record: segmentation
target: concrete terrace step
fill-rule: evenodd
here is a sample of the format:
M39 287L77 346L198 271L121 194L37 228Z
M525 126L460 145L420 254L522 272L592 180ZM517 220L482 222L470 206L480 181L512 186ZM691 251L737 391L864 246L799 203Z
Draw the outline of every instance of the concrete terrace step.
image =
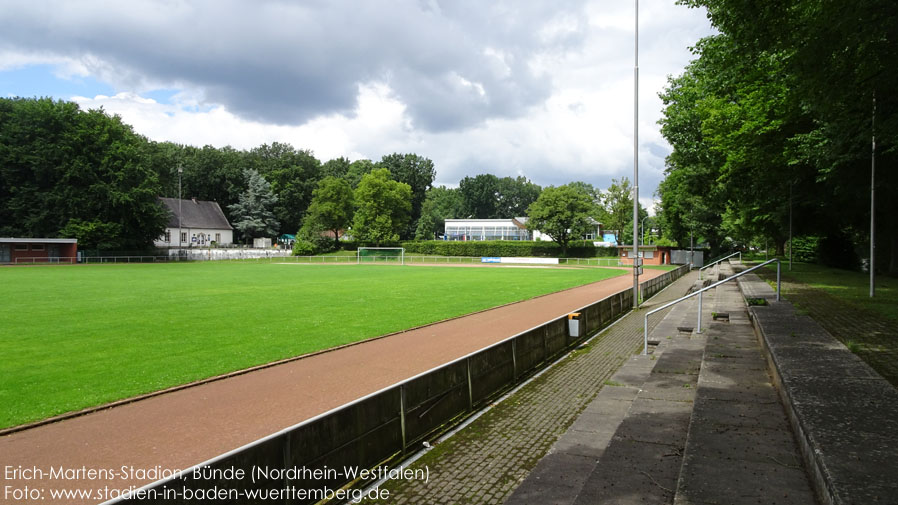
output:
M515 504L594 503L628 488L647 489L645 485L661 479L668 485L665 492L663 483L652 490L671 495L678 471L702 355L703 338L677 331L678 326L695 325L696 311L689 303L675 306L656 326L648 338L660 342L649 354L632 356L625 365L612 376L596 397L506 502ZM658 461L650 473L639 467L646 457Z
M739 279L740 287L745 296L767 298L769 306L751 307L750 313L766 350L767 359L800 447L803 460L810 473L817 494L826 504L898 504L898 390L809 317L796 314L793 306L787 301L776 302L772 288L753 273Z
M749 319L744 300L735 283L728 283L704 294L702 333L679 331L697 325L697 299L677 304L656 327L648 338L661 342L651 356L633 356L609 381L583 413L505 503L514 504L696 504L733 504L754 503L812 504L816 502L785 413L767 371L767 365ZM723 265L721 275L733 275L728 265ZM727 315L714 321L711 313Z
M707 339L675 500L676 505L715 503L735 505L765 503L790 504L813 504L815 499L784 411L767 371L767 365L747 314L744 301L736 283L727 283L715 289L715 312L728 312L728 322L711 322L707 332ZM722 265L721 275L730 275L730 270Z

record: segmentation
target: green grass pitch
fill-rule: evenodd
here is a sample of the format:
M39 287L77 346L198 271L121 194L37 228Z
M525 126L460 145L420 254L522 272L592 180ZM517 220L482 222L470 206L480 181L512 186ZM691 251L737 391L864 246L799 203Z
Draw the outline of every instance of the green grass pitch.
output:
M285 264L208 262L147 265L104 265L0 268L0 284L7 287L0 313L0 427L12 426L248 367L356 341L623 274L622 270L594 269L444 268L358 265L324 266Z

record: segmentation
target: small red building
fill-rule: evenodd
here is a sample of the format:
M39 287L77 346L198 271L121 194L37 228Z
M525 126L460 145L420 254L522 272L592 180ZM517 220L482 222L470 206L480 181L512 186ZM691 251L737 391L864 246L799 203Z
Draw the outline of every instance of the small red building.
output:
M77 259L77 239L61 238L0 238L0 264L34 264L57 263L75 263Z
M660 265L671 264L671 247L648 245L640 245L638 249L640 257L643 257L643 265ZM633 245L618 245L619 256L619 261L625 265L632 265L633 249Z

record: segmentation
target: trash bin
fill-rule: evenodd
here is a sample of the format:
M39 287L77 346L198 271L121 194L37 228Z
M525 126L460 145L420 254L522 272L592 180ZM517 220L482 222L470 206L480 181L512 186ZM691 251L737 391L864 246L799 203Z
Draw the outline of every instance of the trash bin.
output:
M580 313L570 313L568 316L568 322L569 336L573 338L580 338Z

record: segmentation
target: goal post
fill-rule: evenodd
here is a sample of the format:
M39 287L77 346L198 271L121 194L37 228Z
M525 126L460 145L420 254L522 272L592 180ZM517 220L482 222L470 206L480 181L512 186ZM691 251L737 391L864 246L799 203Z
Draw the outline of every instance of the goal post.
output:
M405 249L401 247L358 247L357 252L357 263L397 264L404 265L404 257Z

